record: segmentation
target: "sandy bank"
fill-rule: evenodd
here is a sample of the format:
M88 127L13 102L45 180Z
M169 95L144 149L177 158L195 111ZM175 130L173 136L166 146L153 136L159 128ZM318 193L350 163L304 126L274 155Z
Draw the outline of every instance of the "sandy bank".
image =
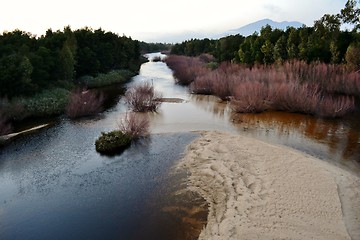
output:
M50 125L51 124L43 124L26 130L24 130L20 132L12 133L5 135L1 135L0 137L0 141L6 141L23 134L30 133L37 130L44 128Z
M178 165L187 168L191 174L189 181L189 189L200 193L209 204L209 210L208 223L201 233L199 239L327 239L360 239L360 178L320 160L285 147L275 146L242 136L216 132L205 132L201 137L188 146L188 152Z

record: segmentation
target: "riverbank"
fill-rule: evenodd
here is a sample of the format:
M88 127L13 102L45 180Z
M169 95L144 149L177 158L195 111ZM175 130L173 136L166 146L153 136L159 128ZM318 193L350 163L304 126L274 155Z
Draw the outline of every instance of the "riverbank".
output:
M201 233L199 239L243 239L280 239L284 238L297 239L360 239L360 207L358 203L360 196L360 178L330 164L300 152L281 146L273 146L257 140L241 136L218 132L204 132L202 136L189 145L187 153L177 167L186 168L191 173L189 180L189 190L199 193L209 204L208 224Z

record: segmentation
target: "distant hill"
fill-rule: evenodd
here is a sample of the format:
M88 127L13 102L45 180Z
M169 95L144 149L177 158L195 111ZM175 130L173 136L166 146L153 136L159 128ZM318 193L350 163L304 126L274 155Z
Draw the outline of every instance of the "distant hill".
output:
M287 27L293 27L298 28L302 27L303 23L298 22L294 21L288 22L289 21L277 22L270 19L264 19L246 25L237 29L230 30L223 33L218 37L224 37L224 36L240 34L240 35L247 36L252 35L255 31L259 33L260 33L261 28L264 26L269 25L274 29L279 29L286 30Z
M270 19L264 19L246 25L237 29L230 30L223 32L194 32L188 31L175 34L151 34L151 38L146 39L146 41L151 42L158 42L177 43L194 38L200 39L207 38L213 39L217 39L231 35L242 34L240 35L247 36L252 35L256 30L259 34L262 27L268 24L274 29L276 28L285 30L288 27L293 27L297 28L302 27L303 23L298 22L294 21L288 22L290 21L277 22Z

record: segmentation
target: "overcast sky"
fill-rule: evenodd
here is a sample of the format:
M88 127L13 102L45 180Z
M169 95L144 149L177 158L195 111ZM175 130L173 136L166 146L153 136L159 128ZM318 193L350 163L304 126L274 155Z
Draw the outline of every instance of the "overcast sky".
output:
M326 13L338 13L344 6L347 0L219 0L215 1L207 0L128 0L124 1L106 0L97 1L89 0L8 0L1 2L0 25L0 32L18 29L35 34L39 36L45 33L47 29L60 30L69 24L73 30L87 26L96 29L100 27L104 30L126 35L138 40L149 41L168 41L170 35L185 36L191 35L198 36L204 33L219 32L237 28L252 22L266 18L276 21L298 21L312 27L314 21L320 18Z

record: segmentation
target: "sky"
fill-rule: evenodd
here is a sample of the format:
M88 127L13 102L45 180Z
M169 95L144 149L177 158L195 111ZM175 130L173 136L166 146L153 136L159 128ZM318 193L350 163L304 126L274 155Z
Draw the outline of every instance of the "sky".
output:
M138 40L149 42L171 42L182 41L192 37L204 37L211 34L224 32L231 29L235 29L247 24L266 18L276 21L298 21L312 27L314 21L321 18L326 13L333 14L338 13L345 6L346 0L226 0L209 0L131 0L86 0L9 0L1 3L0 20L0 33L19 29L40 36L45 33L47 29L60 30L69 25L74 30L85 27L90 27L94 29L102 28L104 30L128 36Z

